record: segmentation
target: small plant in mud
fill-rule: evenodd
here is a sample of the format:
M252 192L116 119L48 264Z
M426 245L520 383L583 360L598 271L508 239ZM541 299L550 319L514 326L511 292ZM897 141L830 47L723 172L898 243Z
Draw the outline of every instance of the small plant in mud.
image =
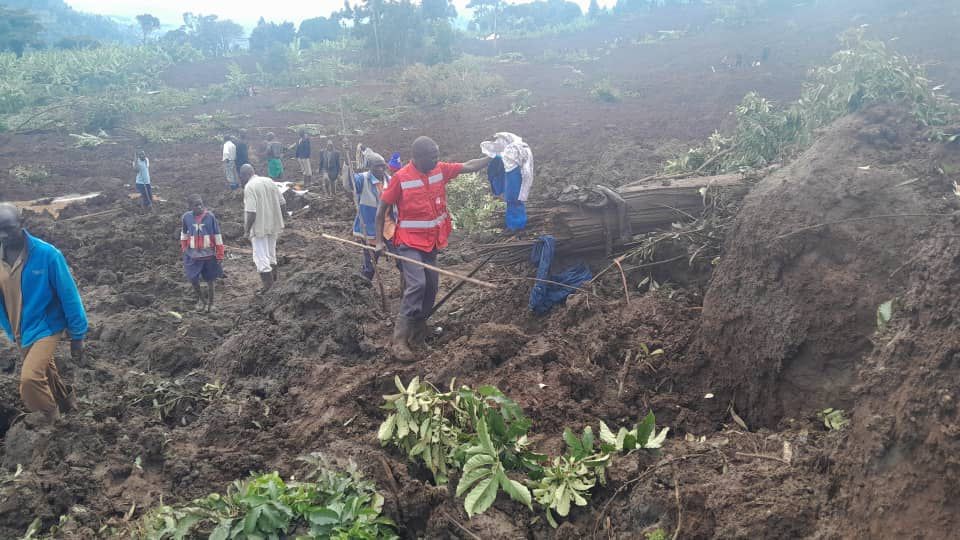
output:
M398 377L394 381L400 393L385 396L384 408L391 412L377 431L382 445L392 445L403 449L411 459L422 461L433 474L437 485L448 483L451 470L461 470L455 496L464 498L464 507L469 517L484 512L494 503L500 491L531 509L534 499L544 508L548 522L557 527L554 513L565 518L573 505L586 506L591 488L605 482L605 471L614 452L628 452L638 449L655 449L662 445L668 430L657 433L652 412L630 431L623 427L617 436L601 422L601 439L597 441L591 427L587 426L579 437L567 428L562 435L568 447L565 455L553 457L531 451L527 435L532 423L519 406L494 386L486 385L474 390L467 386L456 387L453 380L449 391L443 392L415 377L406 387Z
M146 403L151 406L160 421L176 421L179 415L179 423L186 425L188 413L197 413L200 407L221 398L225 390L225 386L219 381L204 384L198 388L196 384L190 384L187 380L181 379L174 380L151 380L144 382L141 388L142 392L130 405Z
M894 300L891 299L878 306L876 317L878 330L882 330L887 326L893 315Z
M223 495L215 493L181 506L162 506L144 516L131 536L147 540L179 540L200 534L215 540L237 539L242 540L289 538L305 539L397 539L392 521L381 515L384 500L372 482L363 480L353 464L345 473L329 468L321 457L300 458L316 467L303 481L284 481L276 472L254 476L244 481L235 481Z
M662 529L659 528L654 531L645 533L645 540L666 540L666 532Z
M619 101L622 97L622 92L608 79L603 79L599 81L590 89L590 96L599 101L610 103Z
M449 208L455 228L464 232L471 234L494 230L491 225L494 215L506 206L502 200L491 197L490 185L485 178L478 174L464 174L459 177L457 182L449 183L447 190Z
M17 165L8 171L11 178L21 184L33 184L40 183L48 179L50 175L46 168L40 165Z
M845 417L845 411L840 409L827 408L817 413L817 417L821 420L826 428L832 431L839 431L845 428L849 424L849 420Z

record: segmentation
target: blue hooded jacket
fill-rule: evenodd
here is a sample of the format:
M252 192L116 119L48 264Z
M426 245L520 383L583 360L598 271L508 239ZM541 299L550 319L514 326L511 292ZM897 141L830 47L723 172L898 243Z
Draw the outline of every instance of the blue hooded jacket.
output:
M20 327L21 333L21 347L25 349L40 339L58 334L66 329L73 340L83 339L88 329L88 323L78 289L63 255L56 247L24 232L27 240L27 259L24 264L21 281L22 306ZM2 297L0 294L0 325L10 340L16 342Z

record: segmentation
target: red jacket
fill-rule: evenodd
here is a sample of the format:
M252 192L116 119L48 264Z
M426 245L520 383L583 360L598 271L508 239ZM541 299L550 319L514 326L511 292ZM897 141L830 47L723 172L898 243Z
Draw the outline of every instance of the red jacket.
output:
M398 221L394 241L405 246L427 252L446 247L448 237L452 229L452 220L448 213L445 187L448 182L458 176L463 168L462 164L441 162L428 174L422 174L411 161L392 176L388 187L381 196L381 200L389 205L396 205L398 212Z

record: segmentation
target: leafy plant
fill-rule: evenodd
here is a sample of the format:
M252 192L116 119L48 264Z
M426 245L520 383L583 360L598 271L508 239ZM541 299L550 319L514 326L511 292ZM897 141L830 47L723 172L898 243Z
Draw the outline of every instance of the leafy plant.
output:
M418 105L444 105L488 97L501 93L505 86L503 78L498 75L487 72L480 60L468 58L461 58L452 63L429 66L418 64L409 67L401 74L399 86L400 99Z
M508 477L504 467L500 460L500 452L494 447L485 420L480 419L477 424L478 443L469 447L466 451L467 460L463 467L463 472L456 491L457 496L466 495L464 505L469 517L486 511L496 498L499 487L513 499L532 509L530 492L523 484Z
M9 170L8 173L12 179L21 184L33 184L40 183L46 180L50 177L49 171L41 165L17 165Z
M238 539L243 540L286 538L291 531L307 531L296 538L333 538L394 539L393 522L381 515L383 500L371 482L363 480L352 464L346 473L330 469L322 458L315 454L301 460L313 465L315 469L307 474L305 482L284 482L276 472L253 476L245 481L235 481L224 495L213 494L179 507L162 506L144 516L133 533L134 537L154 540L181 539L204 533L214 540Z
M818 418L820 419L829 430L838 431L842 430L849 424L849 420L845 416L845 411L839 409L827 408L817 413Z
M893 314L893 306L894 300L892 299L883 303L878 306L876 317L878 331L884 329L891 319Z
M666 540L666 532L662 529L659 528L653 531L645 533L645 540Z
M654 414L651 410L631 431L621 427L616 435L604 422L600 420L600 438L602 442L601 448L609 452L615 451L620 453L633 451L639 449L660 449L666 438L669 428L663 428L658 434L656 427Z
M610 80L605 78L597 82L591 89L589 94L595 99L604 102L611 103L619 101L622 97L622 91L614 85Z
M448 481L448 466L452 464L453 452L459 445L459 430L454 427L445 413L450 412L451 393L439 393L432 385L420 383L419 377L415 377L405 388L399 378L395 376L395 383L400 393L384 396L385 403L384 408L393 411L381 425L378 431L378 438L383 445L390 443L401 448L412 458L420 458L432 473L437 484L442 485Z
M588 505L589 490L593 488L597 481L596 476L584 460L569 456L558 456L553 459L550 466L544 468L544 477L533 484L533 495L539 504L545 507L545 514L549 523L556 528L558 524L553 516L553 511L563 518L568 515L572 504L579 506L584 506Z
M506 207L503 200L492 198L489 184L483 175L475 174L462 174L456 181L447 185L447 192L448 208L453 220L454 227L469 234L474 234L497 229L493 225L493 218Z

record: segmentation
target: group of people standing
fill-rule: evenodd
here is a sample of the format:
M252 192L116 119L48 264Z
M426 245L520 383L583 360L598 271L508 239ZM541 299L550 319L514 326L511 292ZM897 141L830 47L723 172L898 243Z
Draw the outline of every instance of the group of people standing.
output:
M266 133L261 154L266 164L267 176L274 180L282 180L284 176L283 158L291 152L299 165L303 180L303 185L308 186L313 183L314 167L313 168L311 140L306 130L300 129L298 141L286 149L273 132ZM240 170L242 166L249 163L249 148L245 134L242 130L238 138L231 135L225 136L222 151L225 175L229 189L240 189ZM341 154L336 148L332 140L328 140L324 149L320 151L317 170L323 177L321 181L322 192L332 196L337 190L338 182L344 169Z

